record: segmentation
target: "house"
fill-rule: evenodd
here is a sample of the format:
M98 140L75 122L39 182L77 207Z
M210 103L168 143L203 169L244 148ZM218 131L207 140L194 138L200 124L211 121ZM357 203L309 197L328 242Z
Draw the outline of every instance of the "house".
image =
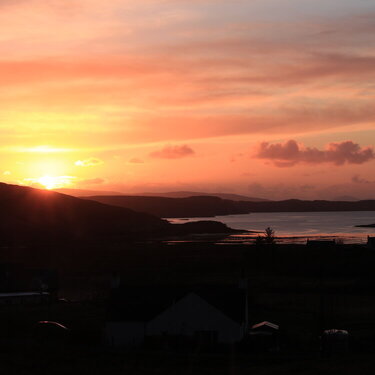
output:
M265 322L258 323L252 326L250 332L250 334L255 334L253 335L262 334L268 334L266 335L273 334L279 331L279 325L267 321L263 321Z
M188 288L164 287L117 288L113 291L104 334L106 343L111 346L128 346L133 347L152 342L161 345L173 345L178 342L182 342L193 345L198 343L207 345L220 344L231 344L241 341L246 331L246 293L242 290L232 287L205 287Z
M371 249L375 249L375 237L372 237L368 236L367 245L367 247Z
M267 321L263 321L252 326L246 338L246 343L251 349L255 351L270 352L275 352L279 351L279 345L280 347L279 338L279 325Z

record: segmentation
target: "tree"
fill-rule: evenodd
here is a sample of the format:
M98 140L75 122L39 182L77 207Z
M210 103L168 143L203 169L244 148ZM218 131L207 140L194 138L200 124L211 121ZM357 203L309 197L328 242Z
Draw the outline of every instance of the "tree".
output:
M265 242L269 244L274 244L275 242L275 232L272 228L268 227L265 230Z
M267 227L265 230L263 235L258 235L255 241L256 245L267 244L275 244L275 232L271 227Z

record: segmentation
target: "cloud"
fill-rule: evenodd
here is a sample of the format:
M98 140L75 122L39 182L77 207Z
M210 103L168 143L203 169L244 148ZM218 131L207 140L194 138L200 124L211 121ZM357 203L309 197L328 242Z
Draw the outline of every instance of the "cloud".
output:
M319 0L313 11L306 1L290 0L295 6L285 7L285 1L238 1L234 6L222 0L219 8L215 0L195 0L193 6L186 0L140 0L137 4L128 0L113 0L106 2L94 0L0 0L3 56L0 60L0 102L0 127L6 128L6 137L17 143L20 138L32 138L31 144L41 138L53 137L94 147L98 144L109 147L119 141L138 142L187 143L192 139L241 134L268 133L284 134L286 140L300 133L315 132L348 126L371 127L375 119L375 89L371 83L375 78L375 58L370 46L374 44L375 18L374 7L364 10L360 2L336 0L330 2ZM327 4L345 2L335 13L326 14L323 10ZM271 14L264 10L272 5L280 10Z
M299 144L294 140L290 140L284 143L269 144L268 142L262 142L259 146L255 156L256 158L270 160L276 167L291 167L299 163L315 164L330 163L339 166L346 164L361 164L375 159L375 153L372 147L362 147L358 144L351 141L346 141L335 143L331 143L326 146L325 150L320 150L316 148L312 148Z
M131 158L128 162L132 164L142 164L145 162L142 159L134 157L135 158Z
M150 157L154 158L173 159L178 159L191 156L195 154L194 150L187 145L179 145L171 146L173 145L169 145L167 146L166 146L161 150L150 153Z
M97 158L88 158L90 159L80 160L79 160L74 163L76 166L83 167L87 167L96 166L100 165L104 163L103 161Z
M370 184L375 183L375 181L374 180L370 180L363 178L362 177L358 175L354 175L351 180L352 180L353 183L362 184Z

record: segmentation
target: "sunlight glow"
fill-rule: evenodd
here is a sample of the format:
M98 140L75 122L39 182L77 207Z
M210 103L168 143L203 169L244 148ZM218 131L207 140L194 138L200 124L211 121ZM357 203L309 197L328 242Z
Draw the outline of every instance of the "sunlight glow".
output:
M24 180L26 184L34 186L39 185L43 188L49 190L67 187L72 185L73 181L77 178L76 177L70 176L49 176L47 175L42 177L36 178L29 178Z

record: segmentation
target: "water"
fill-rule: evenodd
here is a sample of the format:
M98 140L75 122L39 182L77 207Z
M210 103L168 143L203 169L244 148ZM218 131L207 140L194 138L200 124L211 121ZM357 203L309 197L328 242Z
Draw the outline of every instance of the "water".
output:
M235 229L240 229L263 232L266 227L270 227L274 229L279 242L286 243L301 243L305 242L307 238L314 239L339 239L345 243L366 243L368 235L375 236L375 228L361 228L355 227L356 225L371 224L375 223L375 211L357 211L353 212L300 212L256 213L241 215L218 216L214 218L169 219L171 223L180 223L203 220L214 220L222 222ZM253 233L230 236L225 242L252 242L257 235Z

